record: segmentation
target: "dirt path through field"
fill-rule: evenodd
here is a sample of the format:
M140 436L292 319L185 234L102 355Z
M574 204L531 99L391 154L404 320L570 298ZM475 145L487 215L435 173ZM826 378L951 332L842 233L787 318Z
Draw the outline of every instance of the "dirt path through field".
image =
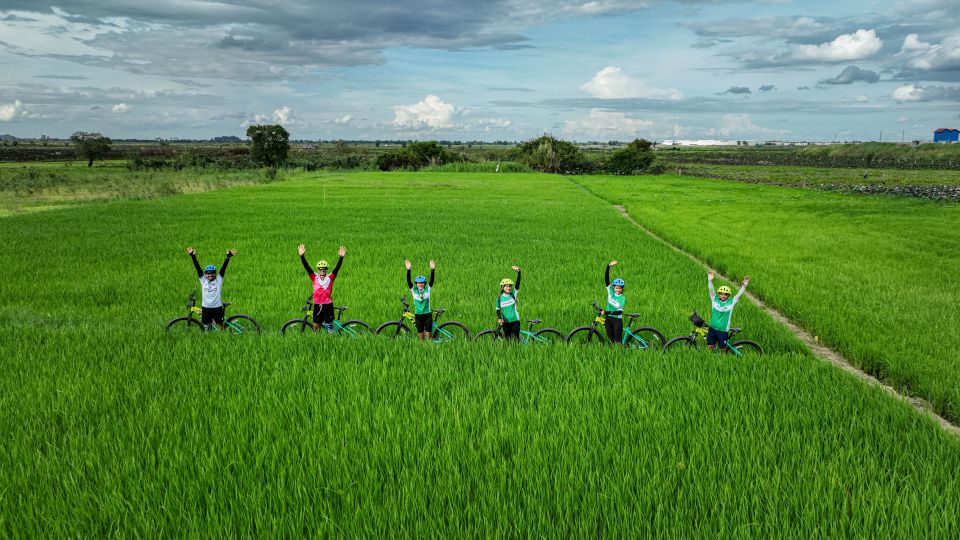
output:
M796 324L784 315L749 292L745 295L755 304L776 320L785 326L812 350L816 356L826 361L869 384L877 386L889 394L908 403L921 413L927 415L939 424L947 432L960 436L960 426L955 425L936 413L926 400L901 394L897 390L855 366L836 351L823 345L808 332ZM622 205L612 205L622 217L649 236L721 277L726 277L692 254L669 242L634 219ZM603 199L575 181L571 180L585 191L601 200Z

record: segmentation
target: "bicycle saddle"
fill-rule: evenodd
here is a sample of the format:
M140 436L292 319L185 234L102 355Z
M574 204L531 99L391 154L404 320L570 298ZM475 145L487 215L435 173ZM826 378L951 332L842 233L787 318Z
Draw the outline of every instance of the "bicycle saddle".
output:
M531 324L538 324L543 321L537 319L533 319L535 320L528 320L527 322Z

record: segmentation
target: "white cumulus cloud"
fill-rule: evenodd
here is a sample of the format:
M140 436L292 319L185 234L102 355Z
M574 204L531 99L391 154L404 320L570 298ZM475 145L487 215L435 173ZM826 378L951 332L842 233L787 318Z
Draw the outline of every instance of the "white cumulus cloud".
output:
M634 137L653 126L655 122L647 120L634 118L622 112L607 111L600 109L592 109L587 117L580 118L566 121L564 127L564 133L568 135L576 135L590 137L616 137L621 136Z
M20 114L23 109L23 105L20 100L16 100L11 104L6 104L0 105L0 121L10 121Z
M393 123L396 128L417 129L435 129L450 128L455 127L454 116L457 111L455 106L444 102L437 96L429 94L420 102L410 105L403 105L394 107L395 117Z
M901 86L894 90L892 96L894 100L900 103L911 102L925 102L939 100L947 100L960 101L960 87L929 86L925 87L915 84L907 84Z
M112 109L111 109L113 113L123 114L129 112L131 109L131 107L125 103L118 103L120 104L113 105Z
M291 116L292 112L290 107L286 106L278 109L273 110L273 115L275 123L282 125L287 125L291 123Z
M855 60L860 60L876 54L882 48L882 42L874 30L860 29L853 33L841 35L829 42L818 45L799 45L794 48L792 55L793 59L829 62L835 62Z
M906 37L900 51L900 56L905 57L907 67L920 70L950 70L960 68L960 33L946 36L940 43L934 44L922 41L917 34L911 34Z
M643 82L633 78L623 72L620 67L612 66L607 66L594 75L594 78L579 87L596 98L605 99L644 98L678 100L682 99L682 93L676 89L659 89L646 86Z
M345 115L339 118L333 120L333 123L341 125L345 125L350 123L353 119L352 115L348 114Z

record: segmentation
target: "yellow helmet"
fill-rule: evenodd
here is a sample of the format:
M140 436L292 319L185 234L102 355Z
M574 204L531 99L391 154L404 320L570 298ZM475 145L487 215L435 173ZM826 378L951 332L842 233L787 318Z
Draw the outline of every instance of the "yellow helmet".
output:
M501 288L505 286L506 285L514 285L514 281L508 278L506 278L501 280L500 285Z
M731 289L727 286L720 286L717 291L718 293L723 294L727 294L727 295L731 294Z
M323 268L329 268L329 263L325 260L320 260L317 264L316 266L318 269Z

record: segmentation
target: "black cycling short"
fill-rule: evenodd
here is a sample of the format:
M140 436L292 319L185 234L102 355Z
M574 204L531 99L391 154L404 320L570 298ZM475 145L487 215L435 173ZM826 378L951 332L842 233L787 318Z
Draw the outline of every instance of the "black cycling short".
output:
M224 320L224 306L213 308L201 307L201 323L204 325L209 325L215 322L220 325L222 325Z
M706 340L708 345L713 345L715 344L722 348L726 347L727 342L729 337L729 333L724 331L717 330L710 326L707 336Z
M320 323L329 324L333 322L335 315L334 306L331 302L330 304L314 304L313 309L313 323Z
M425 314L415 314L415 324L417 332L418 333L432 332L433 326L433 313L427 313Z
M607 336L610 340L612 342L616 344L621 344L623 337L623 322L622 318L607 315L604 324Z
M504 322L502 329L504 339L508 339L519 340L520 334L521 325L520 321L515 321L513 322Z

